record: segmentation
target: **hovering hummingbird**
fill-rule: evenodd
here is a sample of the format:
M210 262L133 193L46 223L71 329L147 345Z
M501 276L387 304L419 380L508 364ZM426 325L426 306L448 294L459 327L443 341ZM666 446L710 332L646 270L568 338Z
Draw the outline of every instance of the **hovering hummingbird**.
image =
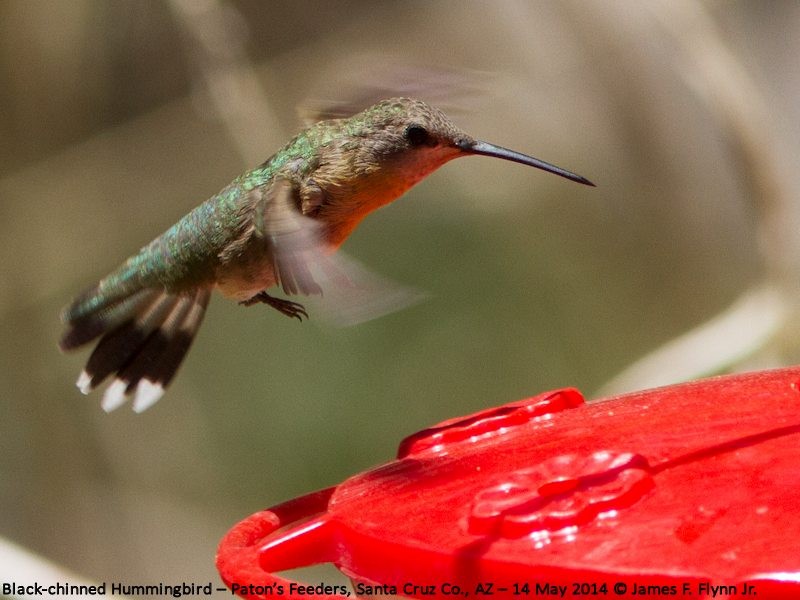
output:
M110 412L132 395L134 411L143 411L159 399L184 358L203 319L213 289L247 307L261 302L288 316L302 320L308 314L301 303L271 295L267 289L279 285L285 294L323 294L321 282L334 281L342 274L330 257L368 213L394 200L446 162L462 156L479 155L495 157L542 169L582 184L593 185L589 180L536 158L474 139L459 129L439 110L417 99L395 98L382 101L351 117L323 120L303 131L264 163L244 174L195 209L65 308L62 317L67 329L60 341L61 350L70 350L100 338L76 384L85 395L111 375L115 377L104 393L101 407Z

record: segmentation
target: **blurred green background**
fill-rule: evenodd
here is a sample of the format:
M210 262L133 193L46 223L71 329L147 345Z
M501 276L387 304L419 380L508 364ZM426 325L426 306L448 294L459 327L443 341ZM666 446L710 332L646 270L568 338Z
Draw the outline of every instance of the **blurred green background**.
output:
M436 422L558 387L575 386L591 397L628 364L717 315L750 291L766 286L779 297L778 325L752 324L768 330L734 368L780 364L796 360L797 183L800 118L800 6L796 3L565 0L561 2L189 1L154 2L82 0L55 1L0 2L0 357L0 448L0 535L88 579L131 582L218 581L213 563L217 541L235 522L260 509L325 486L392 458L401 438ZM426 302L359 326L340 330L314 321L301 325L266 308L244 309L216 295L193 349L166 397L141 416L125 408L108 415L99 408L100 392L84 398L73 385L89 351L62 356L57 349L60 307L200 202L272 153L301 127L295 108L309 99L332 97L356 82L392 87L392 74L421 66L462 74L469 82L417 93L452 110L455 122L479 138L540 157L593 179L596 190L511 163L471 157L448 164L397 202L369 217L345 245L346 251L377 272L430 293Z

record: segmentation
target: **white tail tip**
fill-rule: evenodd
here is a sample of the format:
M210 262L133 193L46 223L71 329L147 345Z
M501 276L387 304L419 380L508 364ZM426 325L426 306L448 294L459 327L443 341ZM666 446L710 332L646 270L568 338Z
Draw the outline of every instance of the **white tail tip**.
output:
M143 412L154 404L163 396L165 389L160 383L156 383L146 379L142 379L137 385L132 407L134 412L139 413Z
M82 394L87 395L91 392L93 388L92 383L92 379L90 375L84 370L80 374L76 382L76 386L78 387Z
M126 397L127 382L116 378L109 387L105 390L101 405L104 411L109 412L115 410L125 403Z

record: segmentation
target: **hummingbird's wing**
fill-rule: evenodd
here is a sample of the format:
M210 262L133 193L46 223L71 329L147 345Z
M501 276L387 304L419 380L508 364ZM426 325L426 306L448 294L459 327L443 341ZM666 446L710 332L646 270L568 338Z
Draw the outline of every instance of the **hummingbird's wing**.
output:
M396 97L410 97L422 99L450 114L464 112L474 102L474 98L493 88L490 73L469 69L419 64L402 66L390 56L375 55L371 53L362 57L348 56L342 68L330 71L342 74L339 78L322 82L297 106L297 114L306 127L323 120L348 118L385 99Z
M299 201L295 186L286 179L280 178L270 184L263 194L255 209L254 222L255 234L266 241L268 254L271 260L276 282L288 294L321 294L322 290L312 274L312 268L316 265L322 265L325 260L325 253L320 224L300 212Z
M324 317L335 324L346 326L372 319L408 306L423 298L424 294L391 281L372 272L341 252L337 252L325 242L323 226L313 218L303 215L300 209L300 200L295 186L287 179L278 179L264 192L255 210L255 233L266 241L277 284L288 294L320 295L320 300L315 303Z
M329 257L327 267L329 285L323 284L324 295L311 301L312 308L328 323L341 327L359 324L411 306L427 298L428 294L423 291L400 284L369 269L352 257L339 250L336 255Z

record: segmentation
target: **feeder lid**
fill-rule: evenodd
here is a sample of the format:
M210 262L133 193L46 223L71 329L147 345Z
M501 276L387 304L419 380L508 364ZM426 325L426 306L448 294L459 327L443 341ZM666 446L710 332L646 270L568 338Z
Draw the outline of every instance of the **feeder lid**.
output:
M605 584L605 597L650 596L657 585L663 595L708 597L749 591L763 598L800 597L800 367L714 378L626 395L587 404L577 390L565 388L444 422L403 439L397 460L348 479L344 483L255 514L232 529L221 543L217 561L224 582L242 597L261 597L258 587L282 585L284 597L308 597L274 572L322 562L332 562L370 594L382 590L408 597L480 596L487 590L499 598L557 593L593 595ZM342 590L316 589L322 597L340 598Z

